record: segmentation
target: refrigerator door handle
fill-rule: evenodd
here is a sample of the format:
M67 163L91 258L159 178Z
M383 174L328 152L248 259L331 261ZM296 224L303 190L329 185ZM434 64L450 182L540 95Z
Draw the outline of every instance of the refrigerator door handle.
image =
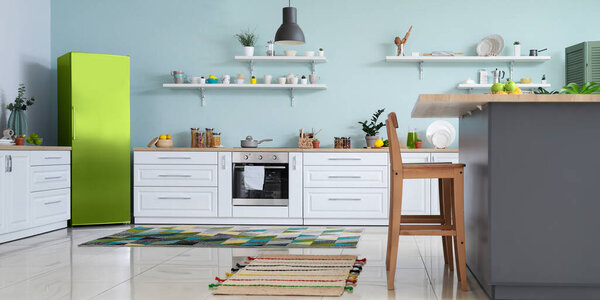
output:
M75 109L72 105L71 109L72 115L71 121L72 121L71 127L72 131L71 136L72 136L72 140L74 140L76 139L75 120Z
M6 155L5 158L5 173L8 173L9 171L9 155Z

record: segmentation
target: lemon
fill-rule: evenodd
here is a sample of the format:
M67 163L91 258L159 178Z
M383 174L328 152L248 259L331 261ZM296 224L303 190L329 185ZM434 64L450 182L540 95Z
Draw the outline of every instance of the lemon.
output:
M381 139L377 139L375 142L375 147L382 147L384 145L384 141Z
M160 140L166 140L167 138L167 136L163 134L162 133L159 137Z
M172 140L172 136L169 134L167 134L166 137L166 139L170 140L171 138Z

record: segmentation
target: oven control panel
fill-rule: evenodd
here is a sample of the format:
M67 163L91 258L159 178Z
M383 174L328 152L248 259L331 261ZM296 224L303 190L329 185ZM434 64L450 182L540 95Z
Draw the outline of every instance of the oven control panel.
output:
M288 163L289 159L289 156L287 152L233 152L233 158L232 156L233 163Z

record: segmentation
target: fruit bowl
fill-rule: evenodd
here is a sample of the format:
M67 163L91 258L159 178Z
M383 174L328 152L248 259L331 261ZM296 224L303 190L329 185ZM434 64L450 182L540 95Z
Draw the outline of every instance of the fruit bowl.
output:
M171 139L159 139L156 144L156 147L161 148L166 148L173 147L173 140Z
M207 80L206 78L206 83L210 84L214 84L218 83L218 79L216 78L208 78Z

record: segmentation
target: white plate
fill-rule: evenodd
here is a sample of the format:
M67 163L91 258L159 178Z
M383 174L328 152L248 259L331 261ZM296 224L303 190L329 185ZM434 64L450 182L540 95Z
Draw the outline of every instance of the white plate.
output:
M491 55L493 49L493 45L489 39L485 38L484 39L480 41L480 42L477 46L477 52L478 56L487 56Z
M487 38L493 41L494 47L493 53L491 53L495 56L499 56L502 52L504 49L504 40L501 35L496 34L494 34L487 37Z
M501 36L497 34L493 34L481 40L477 47L477 54L480 56L497 56L501 54L504 49L504 40Z
M456 131L453 125L447 121L443 120L437 120L429 125L426 131L426 136L429 143L433 145L437 148L446 148L452 144L456 137ZM439 135L434 140L434 134L438 133L439 131Z

